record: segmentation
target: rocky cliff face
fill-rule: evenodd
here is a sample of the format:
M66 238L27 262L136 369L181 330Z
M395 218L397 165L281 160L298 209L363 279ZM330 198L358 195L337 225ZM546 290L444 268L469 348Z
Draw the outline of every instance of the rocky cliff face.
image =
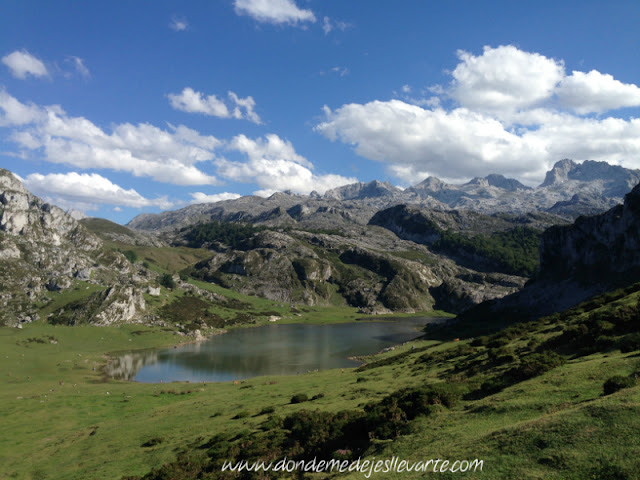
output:
M592 296L637 282L640 278L640 184L625 196L624 205L619 205L600 215L580 217L572 225L554 226L545 231L541 238L540 249L540 271L521 291L468 313L469 318L484 318L488 315L513 317L515 311L522 318L538 317L571 307Z
M244 247L235 250L220 248L209 260L201 262L194 267L191 275L249 294L254 294L278 301L311 305L344 303L358 308L365 313L411 312L429 310L438 302L444 306L442 293L448 288L456 290L459 295L445 306L451 311L459 311L488 299L501 297L520 288L526 279L501 274L485 275L462 267L445 257L434 254L424 247L400 238L389 231L375 226L364 226L356 233L340 235L293 230L289 232L263 231L251 238Z
M595 282L614 284L638 279L640 271L640 184L625 196L624 205L619 205L600 215L578 218L573 225L565 226L556 226L547 230L542 237L540 248L541 268L540 277L545 278L556 279L572 277L591 283Z
M7 170L0 170L0 325L16 325L38 319L37 307L50 301L50 292L64 291L78 286L78 282L90 283L108 286L111 282L128 283L132 273L129 262L120 254L106 251L101 240L87 230L68 214L59 208L43 201L26 190L17 177Z

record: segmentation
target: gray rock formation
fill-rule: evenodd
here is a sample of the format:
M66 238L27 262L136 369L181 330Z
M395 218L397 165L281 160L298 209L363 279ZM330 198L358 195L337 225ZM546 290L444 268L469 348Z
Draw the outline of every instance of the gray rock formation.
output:
M487 315L513 317L515 312L522 318L538 317L571 307L592 296L637 282L640 277L640 184L625 196L624 205L619 205L600 215L580 217L571 225L550 227L541 237L540 252L540 271L521 291L495 302L483 305L467 313L468 318L486 318Z
M365 225L377 211L403 203L436 210L461 210L487 214L508 213L520 215L546 211L572 221L580 215L600 213L621 202L625 194L640 181L640 171L610 165L605 162L561 160L547 174L545 180L540 186L533 188L524 185L516 180L493 174L459 185L448 184L434 177L430 177L412 187L402 190L386 182L358 183L332 189L321 196L314 192L309 195L297 195L289 193L276 193L267 199L251 196L209 204L193 205L176 211L157 214L145 214L135 217L128 225L131 229L158 232L170 232L195 223L213 220L240 221L276 226L299 226L305 228L333 228L356 224Z
M114 284L125 285L133 280L131 265L121 254L105 249L102 241L60 208L49 204L28 192L17 178L7 170L0 170L0 292L2 292L0 314L0 325L15 325L36 320L38 316L38 307L51 300L50 295L69 290L83 288L88 284L103 285L107 288ZM98 322L103 324L119 321L132 320L134 313L131 306L137 311L142 309L144 300L129 287L124 286L117 303L107 296L101 303L103 315Z

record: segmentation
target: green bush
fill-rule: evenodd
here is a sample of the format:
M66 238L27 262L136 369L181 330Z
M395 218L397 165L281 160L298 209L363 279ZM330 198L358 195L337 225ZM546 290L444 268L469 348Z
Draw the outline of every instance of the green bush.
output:
M614 393L620 390L625 388L629 388L635 386L637 382L634 377L614 376L605 381L603 385L603 389L604 395L609 395Z
M128 259L131 264L133 264L138 260L138 256L136 252L132 250L128 250L122 252L124 256Z
M546 351L542 353L534 353L523 359L520 364L509 371L507 375L518 381L523 381L540 375L555 368L564 364L566 359L552 351Z
M619 339L618 344L618 348L624 353L632 352L633 351L640 350L640 333L637 332L626 335Z
M243 247L245 242L253 236L257 232L265 229L248 224L229 222L212 221L208 223L187 227L180 231L186 232L184 236L187 241L188 246L194 248L200 248L206 244L217 242L221 243L235 249Z
M307 394L296 394L291 398L290 403L292 404L296 404L305 402L309 401L309 398Z
M163 443L165 439L162 437L152 437L141 445L143 447L150 447Z
M176 288L176 284L174 280L173 279L172 275L166 273L161 276L159 280L159 284L165 288L174 289Z

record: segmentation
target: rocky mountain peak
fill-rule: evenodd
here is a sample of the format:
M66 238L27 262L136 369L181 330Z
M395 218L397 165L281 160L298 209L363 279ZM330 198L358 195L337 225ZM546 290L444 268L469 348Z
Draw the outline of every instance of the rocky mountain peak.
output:
M367 183L360 182L335 188L327 191L324 196L326 199L349 200L371 198L376 198L388 196L391 196L402 191L389 182L382 182L375 180Z
M523 184L517 180L511 178L507 178L502 175L498 174L491 174L485 177L489 185L496 187L501 188L508 191L523 190L529 190L532 188Z
M28 192L19 179L13 173L8 170L4 169L0 169L0 191L14 191L22 193L28 193Z
M569 175L572 169L573 169L578 165L572 160L568 159L564 159L555 163L552 169L546 173L545 179L541 186L541 187L545 187L557 184L561 184L569 179Z
M628 169L617 165L611 165L606 162L587 160L579 163L566 159L557 162L547 174L541 187L553 188L561 185L566 192L578 193L577 188L585 190L590 195L596 194L603 197L620 199L640 182L640 171Z
M435 191L441 190L447 186L447 184L438 178L433 176L429 176L425 180L410 188L414 189L421 190L421 189Z

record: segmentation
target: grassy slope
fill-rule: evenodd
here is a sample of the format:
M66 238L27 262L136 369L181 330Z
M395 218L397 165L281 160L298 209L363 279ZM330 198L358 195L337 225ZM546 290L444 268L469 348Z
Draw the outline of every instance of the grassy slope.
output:
M518 359L530 354L532 347L560 334L561 327L582 322L589 314L600 311L614 316L620 307L637 304L640 294L635 292L586 311L577 308L572 314L529 325L503 345L516 360L493 363L488 360L489 345L466 348L467 341L441 343L424 340L413 342L421 351L412 351L408 345L377 357L388 362L366 370L335 370L288 377L256 378L233 384L139 384L104 380L98 368L108 351L172 344L177 338L162 330L133 326L119 328L28 326L22 330L0 329L0 344L4 357L0 367L0 414L5 434L0 439L0 478L117 478L121 475L140 475L174 458L178 449L202 444L217 433L255 432L267 417L258 413L267 406L283 417L301 409L332 411L358 408L401 388L445 381L478 387L488 377L503 374ZM567 354L567 363L544 374L515 384L484 398L463 400L450 410L443 407L410 423L408 433L392 441L374 441L369 457L386 458L396 455L408 459L485 459L483 478L556 479L631 478L640 468L636 453L640 445L640 387L625 389L603 397L602 383L613 375L628 375L638 370L638 351L625 353L612 349L588 354ZM288 400L297 393L326 395L310 403L291 405ZM148 448L141 445L155 437L162 441ZM423 478L423 474L402 474L400 478ZM233 419L239 411L247 411L247 418ZM376 478L399 478L394 475L376 474ZM47 343L53 335L58 344ZM43 343L27 339L40 338ZM430 354L426 362L419 359Z

